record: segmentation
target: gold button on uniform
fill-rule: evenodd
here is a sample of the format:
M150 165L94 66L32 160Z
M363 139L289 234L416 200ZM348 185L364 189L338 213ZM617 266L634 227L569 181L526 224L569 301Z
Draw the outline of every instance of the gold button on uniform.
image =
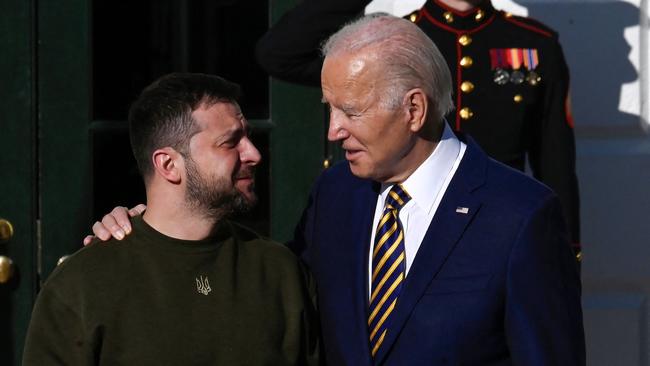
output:
M516 94L513 99L515 103L520 103L523 99L522 95L518 94Z
M463 35L459 37L458 42L463 46L468 46L472 41L471 37L470 37L467 35Z
M417 12L415 12L410 14L409 19L411 22L415 22L417 19Z
M450 12L445 12L444 14L443 12L443 17L444 17L446 22L448 23L452 23L454 20L453 14Z
M460 66L464 67L462 68L467 68L471 67L473 63L473 59L472 58L468 56L465 56L461 58L460 62Z
M469 93L474 90L474 85L472 82L468 81L465 81L461 83L461 90L465 93Z
M463 107L459 112L460 117L465 120L467 120L473 116L473 113L470 108L466 107Z
M479 22L484 18L485 14L483 10L479 9L476 13L475 15L475 19L478 23Z

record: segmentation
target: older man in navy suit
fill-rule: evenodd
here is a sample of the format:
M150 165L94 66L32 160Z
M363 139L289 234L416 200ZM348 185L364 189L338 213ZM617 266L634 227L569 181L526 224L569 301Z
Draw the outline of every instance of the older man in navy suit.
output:
M534 180L487 157L471 139L457 138L442 117L451 109L451 79L446 62L430 39L411 22L390 16L368 16L343 28L325 43L325 59L321 75L324 102L330 107L329 141L341 141L347 161L326 170L314 185L307 208L290 246L307 261L317 281L326 358L331 365L585 365L579 279L557 197L551 190Z
M341 142L347 160L325 171L314 186L291 247L300 254L312 270L317 283L326 360L331 365L585 365L585 357L579 279L557 197L550 189L525 175L487 157L470 138L456 137L442 117L452 108L450 71L433 42L411 22L390 16L368 16L339 30L324 46L325 59L322 74L323 97L330 109L329 140ZM102 238L109 232L97 223L93 231ZM126 213L117 209L119 224L126 225ZM113 216L103 220L108 228L117 227Z

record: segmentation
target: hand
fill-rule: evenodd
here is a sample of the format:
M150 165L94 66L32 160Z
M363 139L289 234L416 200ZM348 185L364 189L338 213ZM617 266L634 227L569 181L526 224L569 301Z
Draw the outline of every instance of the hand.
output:
M102 241L107 241L112 237L121 240L132 231L129 217L140 215L146 210L146 205L140 204L130 209L120 206L115 207L111 212L103 217L101 222L97 221L92 228L94 235L89 235L84 238L83 245L85 246L91 243L95 237L99 238Z

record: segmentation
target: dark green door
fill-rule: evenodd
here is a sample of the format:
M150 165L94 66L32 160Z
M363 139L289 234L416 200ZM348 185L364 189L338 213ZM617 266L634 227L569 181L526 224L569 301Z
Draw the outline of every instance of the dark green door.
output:
M35 264L37 192L35 181L36 173L36 153L33 143L36 137L35 92L34 80L32 3L27 2L2 2L0 6L0 49L2 53L0 60L0 243L0 365L18 365L26 325L28 321L33 301L35 277Z
M0 13L0 134L0 365L20 365L25 335L37 290L62 256L77 249L84 232L88 231L90 220L89 212L91 187L89 179L89 141L87 128L89 121L89 78L88 5L86 0L67 1L65 6L46 1L22 0L1 3Z

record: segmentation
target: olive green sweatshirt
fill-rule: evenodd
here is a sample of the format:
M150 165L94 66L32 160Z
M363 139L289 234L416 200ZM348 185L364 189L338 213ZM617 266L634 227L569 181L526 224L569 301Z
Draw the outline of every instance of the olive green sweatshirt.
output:
M123 240L92 244L71 256L53 272L38 296L28 331L23 361L24 365L263 365L318 365L319 333L313 282L297 258L284 246L264 239L249 230L232 223L224 223L213 238L199 241L185 241L168 237L154 230L139 217L133 220L133 232Z

